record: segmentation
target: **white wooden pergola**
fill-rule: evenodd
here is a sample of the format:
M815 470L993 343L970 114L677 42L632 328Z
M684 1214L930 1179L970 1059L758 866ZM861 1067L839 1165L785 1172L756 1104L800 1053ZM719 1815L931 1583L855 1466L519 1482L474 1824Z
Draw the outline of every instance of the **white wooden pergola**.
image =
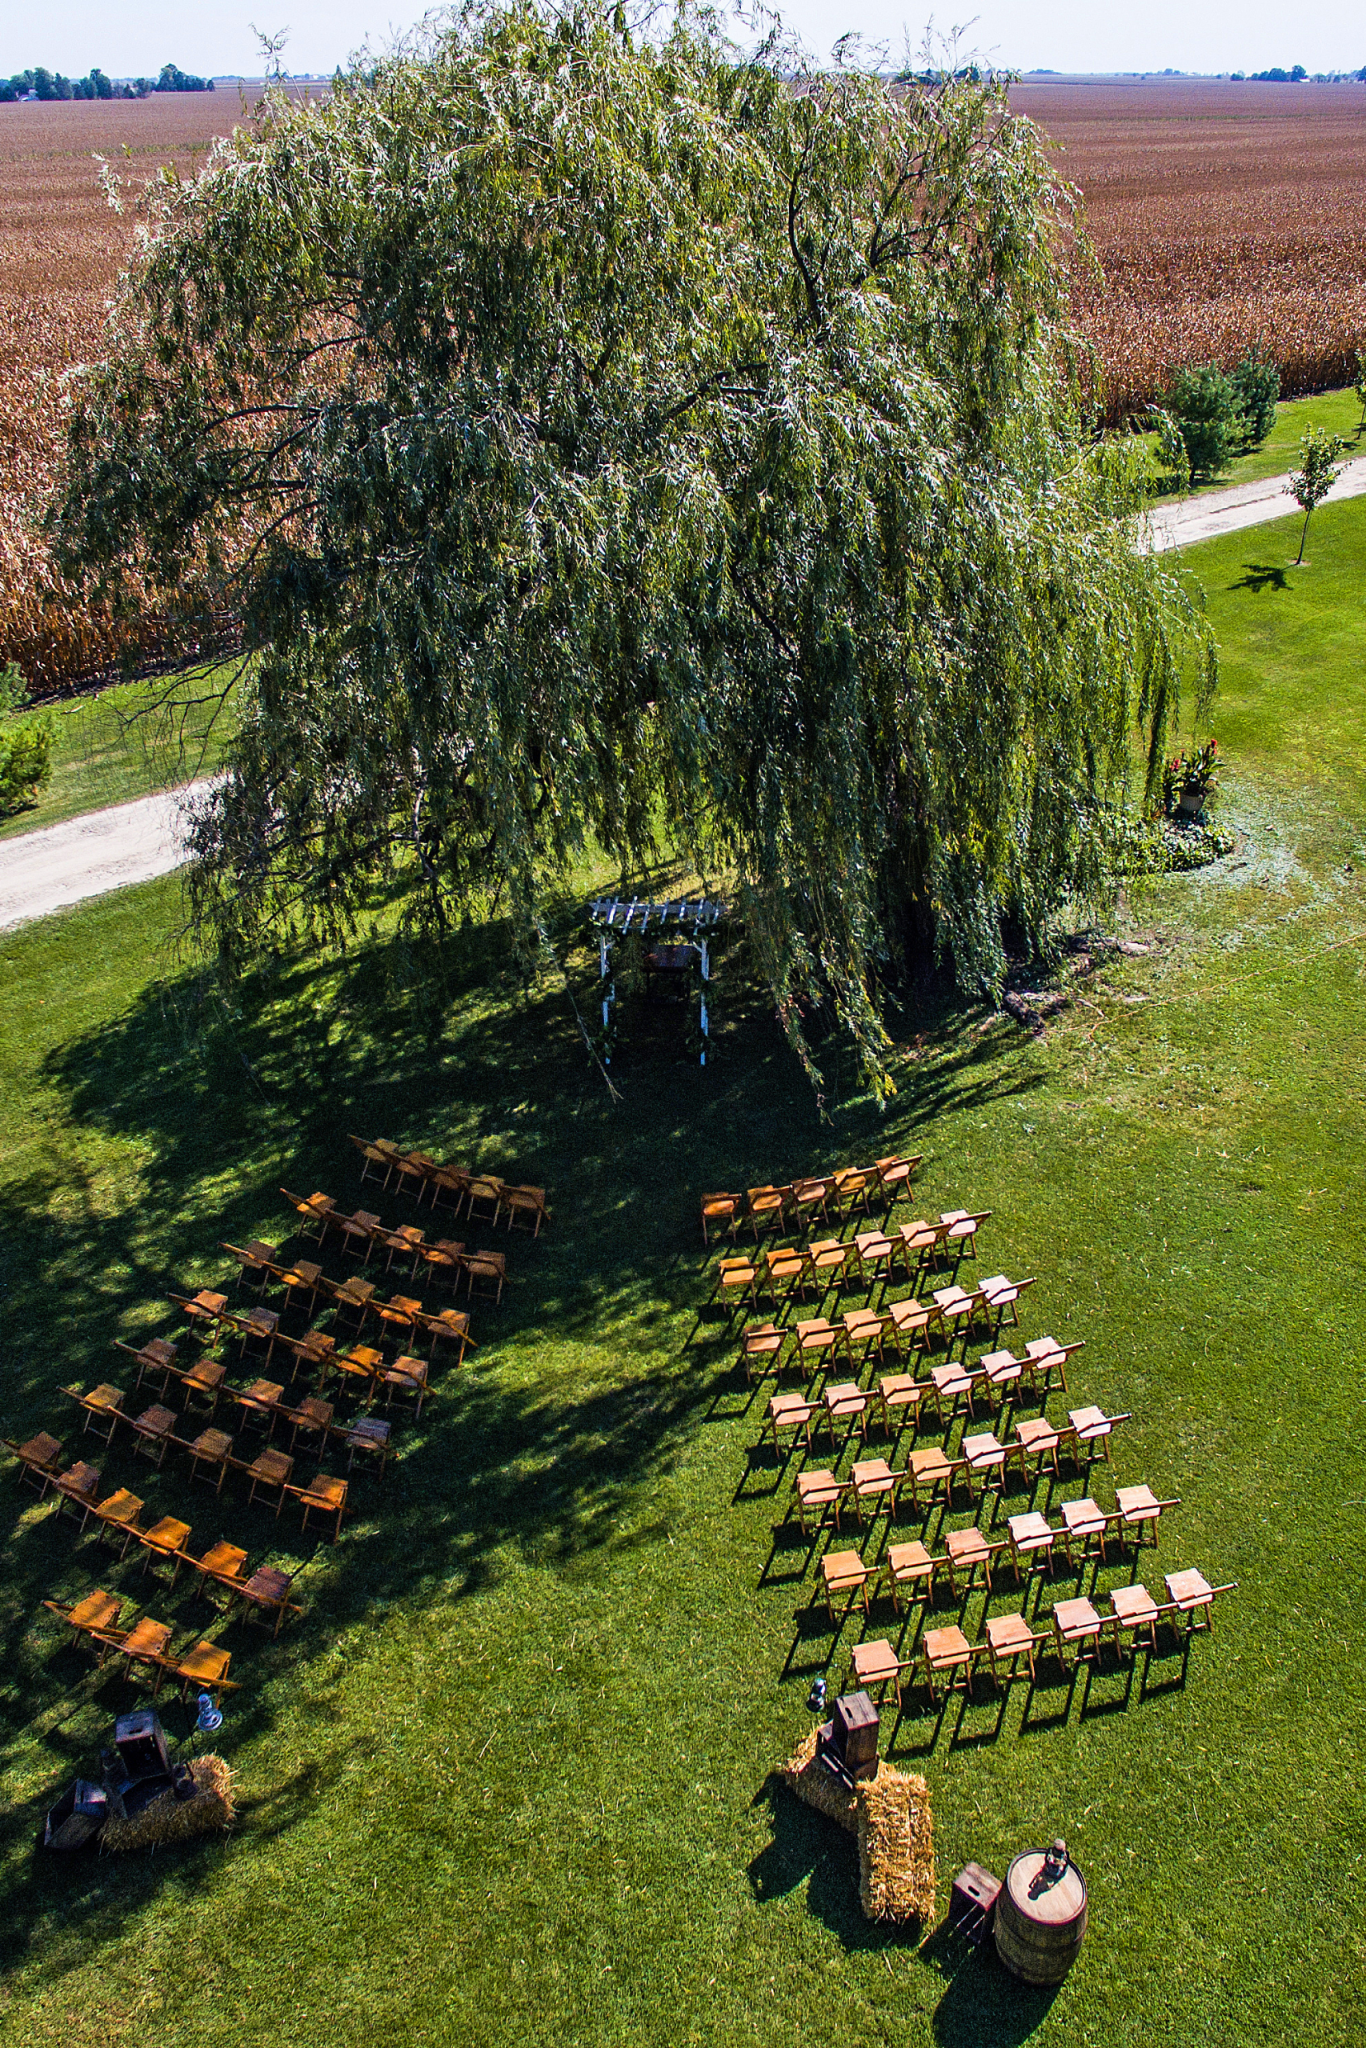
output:
M644 940L653 935L663 945L688 947L698 954L700 973L699 1011L700 1065L707 1065L709 1050L708 986L711 973L711 946L717 926L729 911L724 901L705 898L682 898L659 903L603 897L588 904L588 922L598 938L604 1063L610 1065L613 1009L617 998L612 972L613 948L619 940L628 937Z

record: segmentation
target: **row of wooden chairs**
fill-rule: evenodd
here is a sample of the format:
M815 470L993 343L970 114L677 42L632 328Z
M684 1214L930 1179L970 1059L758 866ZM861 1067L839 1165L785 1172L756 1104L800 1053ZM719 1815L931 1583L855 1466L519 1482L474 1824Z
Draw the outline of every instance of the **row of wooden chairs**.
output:
M1009 1350L986 1353L975 1363L950 1359L932 1368L923 1380L910 1373L880 1374L875 1388L864 1389L859 1381L827 1383L820 1394L776 1394L769 1399L765 1429L772 1432L776 1451L782 1434L803 1436L809 1445L812 1425L827 1421L833 1443L835 1419L857 1428L865 1441L869 1420L879 1420L885 1434L896 1437L909 1419L918 1433L921 1414L932 1403L940 1426L952 1421L962 1400L970 1418L975 1419L978 1398L1003 1410L1025 1384L1046 1403L1055 1371L1066 1393L1065 1359L1081 1348L1080 1342L1065 1346L1050 1337L1030 1340L1021 1358ZM837 1362L824 1330L814 1333L821 1369L829 1373ZM811 1378L806 1352L798 1349L791 1359Z
M101 1667L110 1653L124 1660L125 1676L131 1677L134 1663L153 1674L152 1694L155 1699L167 1677L180 1686L183 1701L192 1690L207 1691L218 1701L225 1691L240 1689L228 1676L232 1653L205 1639L178 1654L167 1654L172 1634L170 1626L144 1614L129 1630L117 1627L122 1605L118 1596L100 1589L71 1604L46 1599L42 1604L71 1628L74 1640L83 1641L96 1650Z
M228 1470L246 1471L255 1467L235 1455L236 1435L212 1424L192 1437L177 1436L176 1425L191 1421L157 1401L138 1415L124 1408L125 1390L107 1382L92 1388L68 1387L60 1390L84 1411L83 1434L93 1429L109 1443L121 1424L133 1430L135 1455L147 1455L160 1468L169 1449L185 1452L191 1457L191 1479L206 1475L219 1493ZM333 1442L349 1451L348 1472L360 1453L378 1454L382 1471L386 1465L392 1424L368 1413L337 1421L335 1404L314 1394L288 1399L285 1384L258 1379L245 1388L227 1390L244 1430L254 1427L265 1444L272 1443L277 1423L290 1429L289 1452L296 1453L301 1436L320 1454ZM400 1358L393 1367L386 1367L381 1353L356 1347L332 1360L333 1367L372 1393L381 1382L388 1383L390 1405L397 1389L416 1400L418 1413L427 1390L425 1361Z
M468 1312L452 1308L433 1312L419 1299L400 1295L380 1296L373 1284L356 1276L331 1288L331 1299L338 1327L360 1335L372 1319L381 1333L409 1346L425 1340L431 1357L441 1342L456 1343L461 1360L466 1350L474 1347ZM319 1347L335 1346L335 1334L311 1329L299 1338L291 1338L280 1329L280 1312L258 1305L243 1316L229 1308L227 1297L211 1289L200 1289L193 1297L172 1292L170 1296L208 1352L225 1340L237 1337L241 1354L251 1342L265 1346L265 1363L279 1346L304 1365ZM215 1375L199 1365L193 1375L196 1386L207 1389Z
M228 1593L226 1611L230 1617L239 1604L249 1618L274 1615L275 1636L287 1614L302 1615L303 1608L289 1599L296 1574L264 1565L248 1571L248 1552L220 1538L199 1558L190 1551L191 1528L174 1517L164 1516L146 1527L141 1520L145 1502L123 1487L101 1500L93 1498L79 1467L74 1468L78 1482L68 1487L61 1482L69 1475L59 1474L54 1484L61 1498L59 1520L69 1502L79 1514L81 1534L93 1518L101 1546L111 1537L119 1544L120 1564L134 1542L144 1552L143 1572L159 1559L172 1565L171 1587L175 1585L184 1566L198 1578L198 1590L208 1598L210 1586Z
M868 1305L833 1317L822 1314L786 1324L768 1323L746 1326L740 1351L749 1382L791 1368L811 1375L842 1355L851 1366L875 1353L883 1361L888 1338L901 1360L904 1346L923 1354L942 1339L951 1364L955 1345L962 1353L957 1370L985 1374L987 1367L969 1368L966 1363L967 1343L977 1323L991 1327L990 1343L996 1345L1004 1328L1018 1326L1018 1298L1033 1281L1012 1281L1000 1274L971 1291L956 1286L939 1290L926 1302L911 1297L877 1310ZM992 1369L1004 1385L1027 1369L1006 1351L992 1352ZM1059 1371L1065 1364L1065 1349L1050 1339L1032 1341L1051 1352L1064 1352Z
M410 1398L415 1402L414 1419L418 1419L429 1390L430 1361L411 1354L402 1354L387 1363L382 1350L357 1344L340 1351L335 1334L312 1329L299 1339L277 1339L277 1348L293 1359L293 1377L313 1378L315 1398L334 1374L349 1386L360 1385L367 1405L384 1393L386 1411L399 1399ZM139 1362L135 1393L146 1379L161 1382L157 1390L164 1398L173 1379L179 1382L188 1399L197 1397L207 1403L210 1418L216 1413L218 1401L225 1398L237 1404L250 1420L260 1420L262 1409L278 1400L275 1394L265 1398L261 1389L274 1384L257 1380L242 1388L230 1387L223 1362L203 1357L188 1368L181 1368L174 1343L155 1337L137 1348L115 1339L115 1346ZM82 1397L90 1429L104 1403L122 1411L123 1390L103 1386ZM315 1410L308 1400L298 1400L290 1419L304 1434L317 1427ZM452 1321L441 1332L462 1349L469 1343L466 1317L451 1311ZM111 1418L106 1440L121 1418ZM280 1401L279 1406L289 1410L291 1403Z
M468 1249L463 1240L440 1239L430 1243L419 1226L386 1227L375 1213L359 1210L346 1216L334 1209L324 1212L328 1225L338 1232L344 1250L365 1265L376 1250L387 1250L386 1275L397 1258L408 1261L411 1278L420 1266L433 1281L456 1290L463 1280L471 1299L478 1293L500 1305L507 1278L507 1254L499 1251ZM255 1240L249 1247L224 1246L239 1263L239 1279L248 1274L261 1294L273 1280L283 1287L288 1301L296 1291L308 1290L311 1304L321 1294L328 1299L345 1301L355 1281L330 1281L316 1262L300 1260L286 1266L270 1246ZM329 1199L320 1195L303 1198L281 1189L298 1213L313 1213L312 1205Z
M788 1223L807 1230L817 1217L828 1225L832 1216L843 1217L858 1212L870 1215L875 1198L887 1209L898 1199L908 1199L912 1180L922 1156L889 1155L868 1165L837 1169L828 1175L803 1177L786 1184L767 1184L742 1191L713 1191L699 1197L704 1244L709 1244L712 1231L725 1229L733 1242L742 1223L749 1223L757 1243L761 1230L783 1229Z
M837 1529L841 1507L852 1503L861 1527L865 1508L897 1514L902 1493L909 1489L916 1513L939 1497L947 1502L961 1479L972 1499L975 1484L979 1500L989 1491L1002 1492L1009 1464L1015 1462L1024 1478L1048 1465L1060 1477L1058 1457L1066 1454L1077 1471L1089 1470L1098 1455L1109 1463L1109 1436L1115 1425L1131 1418L1126 1415L1110 1416L1096 1406L1071 1411L1066 1425L1052 1423L1045 1416L1017 1422L1014 1438L1004 1442L993 1434L964 1436L958 1457L950 1457L942 1447L933 1445L912 1449L904 1466L896 1469L884 1458L858 1458L844 1478L827 1468L805 1468L795 1476L792 1503L798 1512L804 1534L809 1534L807 1512L831 1513ZM825 1407L831 1428L852 1414L855 1389L835 1388Z
M1024 1663L1032 1682L1036 1678L1035 1651L1052 1642L1065 1671L1070 1650L1073 1661L1099 1661L1108 1630L1117 1656L1126 1637L1133 1654L1140 1645L1155 1651L1158 1628L1166 1623L1188 1639L1194 1632L1211 1630L1214 1601L1219 1595L1236 1590L1237 1581L1213 1587L1197 1568L1165 1574L1166 1601L1158 1603L1141 1583L1118 1587L1108 1595L1109 1613L1102 1614L1089 1598L1078 1597L1055 1604L1047 1632L1036 1632L1022 1613L987 1618L983 1638L972 1644L956 1623L925 1631L912 1657L901 1658L888 1638L863 1640L852 1648L849 1677L864 1689L877 1689L881 1699L890 1683L901 1706L903 1677L914 1673L937 1703L940 1686L972 1692L973 1667L988 1663L993 1684L1009 1683Z
M762 1292L776 1303L794 1294L823 1296L829 1289L853 1284L890 1285L900 1276L914 1289L949 1249L954 1280L964 1258L976 1258L976 1232L991 1212L945 1212L937 1222L920 1220L885 1231L879 1228L858 1232L851 1238L813 1240L804 1245L778 1245L752 1255L722 1255L713 1285L712 1299L748 1298L755 1303Z
M383 1174L383 1188L395 1184L395 1192L404 1193L411 1187L419 1204L426 1196L434 1209L441 1198L448 1199L457 1215L498 1224L505 1217L507 1229L525 1228L535 1236L550 1219L546 1188L509 1183L496 1176L475 1174L470 1168L436 1161L424 1151L402 1148L385 1139L366 1140L351 1133L351 1141L362 1153L361 1183L372 1173Z
M307 1530L310 1513L334 1520L332 1541L336 1542L347 1503L348 1480L320 1472L304 1487L293 1483L295 1457L269 1446L252 1461L241 1460L222 1448L223 1432L209 1431L192 1441L174 1437L173 1426L178 1419L170 1410L148 1410L142 1417L128 1419L136 1434L153 1442L156 1463L160 1466L169 1447L189 1453L195 1466L221 1472L215 1490L221 1490L222 1469L234 1470L249 1481L248 1506L260 1496L267 1505L273 1496L277 1520L287 1498L301 1505L303 1529ZM44 1431L21 1445L4 1443L20 1463L21 1475L35 1485L41 1497L51 1488L77 1508L96 1510L101 1476L99 1469L81 1460L65 1471L61 1470L62 1442Z
M1146 1483L1116 1488L1115 1507L1106 1510L1090 1497L1062 1504L1058 1526L1033 1509L1007 1518L1007 1536L995 1539L975 1524L945 1533L943 1554L935 1556L922 1539L890 1543L880 1560L868 1564L856 1550L828 1551L821 1560L820 1575L828 1604L836 1593L865 1589L871 1593L884 1579L899 1614L903 1595L932 1605L939 1576L946 1575L955 1601L973 1589L980 1568L987 1597L992 1597L992 1576L1001 1558L1009 1559L1018 1585L1022 1572L1032 1575L1054 1570L1060 1546L1072 1572L1094 1557L1107 1564L1106 1545L1112 1541L1122 1549L1157 1548L1160 1518L1180 1505L1179 1499L1159 1499ZM826 1506L836 1498L830 1474L818 1473L811 1494L828 1496ZM875 1481L886 1473L869 1475Z

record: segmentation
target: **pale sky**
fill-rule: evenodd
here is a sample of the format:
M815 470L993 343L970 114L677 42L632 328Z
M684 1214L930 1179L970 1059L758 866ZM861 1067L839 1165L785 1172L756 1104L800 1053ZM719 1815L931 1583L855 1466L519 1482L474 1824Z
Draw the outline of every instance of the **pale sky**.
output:
M1366 66L1366 17L1358 0L1318 0L1307 15L1268 0L1146 0L1142 6L1097 5L1095 0L986 0L974 14L963 6L964 47L1013 68L1071 71L1250 71L1301 63L1311 72ZM251 21L266 30L291 29L284 62L290 71L326 73L368 39L379 45L420 17L422 10L406 0L200 0L191 8L179 0L128 0L114 8L105 0L57 0L37 10L16 0L0 0L0 76L38 64L77 77L97 65L113 76L153 74L168 60L191 72L260 75ZM788 0L783 17L815 54L824 56L839 36L853 30L899 61L907 35L918 49L929 13L891 0ZM956 19L940 7L934 17L942 30Z

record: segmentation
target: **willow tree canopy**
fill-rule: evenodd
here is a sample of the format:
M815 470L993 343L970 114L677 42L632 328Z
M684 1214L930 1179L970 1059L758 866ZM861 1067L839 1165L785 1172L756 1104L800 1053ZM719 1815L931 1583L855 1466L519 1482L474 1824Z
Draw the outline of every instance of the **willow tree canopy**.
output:
M854 72L797 73L782 45L743 54L693 13L651 41L583 1L486 0L431 29L420 46L342 75L321 105L274 100L189 183L168 182L143 253L122 285L105 359L76 384L66 493L51 517L60 565L110 595L150 586L177 592L186 613L230 606L254 655L230 772L198 834L191 886L200 923L231 963L285 930L335 940L385 891L420 926L495 888L534 938L549 885L592 840L631 868L665 837L737 901L790 1032L809 997L832 1000L879 1072L878 988L908 944L937 943L968 987L999 988L1005 922L1038 940L1066 893L1104 888L1107 844L1138 747L1160 765L1186 661L1209 683L1207 642L1168 571L1133 548L1122 475L1094 456L1073 372L1061 267L1069 212L1031 123L1011 116L1000 84L949 74L902 89Z

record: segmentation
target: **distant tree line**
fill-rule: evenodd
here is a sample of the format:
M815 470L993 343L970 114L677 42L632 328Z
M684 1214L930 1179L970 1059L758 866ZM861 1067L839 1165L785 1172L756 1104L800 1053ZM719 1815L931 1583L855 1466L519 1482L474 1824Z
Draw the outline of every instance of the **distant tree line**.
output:
M71 79L42 67L29 69L0 81L0 102L15 102L32 94L40 101L131 99L142 98L156 92L193 92L214 90L213 80L185 73L177 65L167 63L155 79L146 77L115 84L100 68L94 68L85 78Z

